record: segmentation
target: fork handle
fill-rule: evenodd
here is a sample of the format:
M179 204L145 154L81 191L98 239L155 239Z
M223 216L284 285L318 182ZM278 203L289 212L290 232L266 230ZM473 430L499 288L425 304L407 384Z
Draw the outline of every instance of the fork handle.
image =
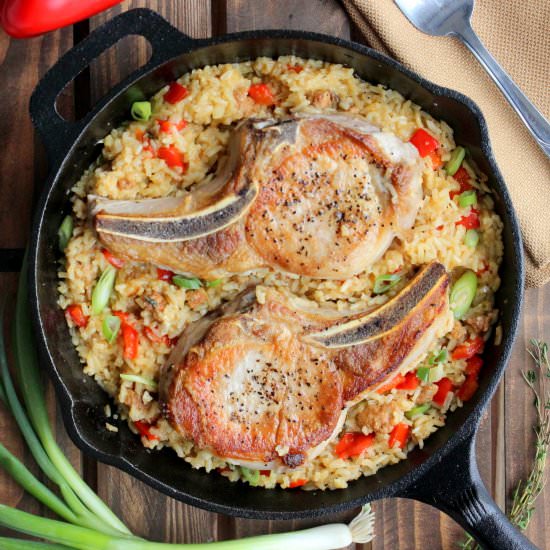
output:
M489 52L469 24L455 34L462 40L489 74L531 133L545 154L550 158L550 124L519 88Z

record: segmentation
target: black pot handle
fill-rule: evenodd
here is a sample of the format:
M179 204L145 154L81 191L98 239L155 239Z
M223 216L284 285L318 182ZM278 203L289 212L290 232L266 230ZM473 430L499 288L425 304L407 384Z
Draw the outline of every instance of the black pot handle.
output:
M144 37L151 43L152 53L150 61L116 86L115 89L123 88L125 83L133 79L140 73L144 73L164 58L167 50L174 55L190 49L194 40L178 30L152 10L141 8L126 11L100 26L58 60L48 71L40 81L33 92L30 102L30 111L32 122L40 134L47 150L50 161L54 166L63 158L79 133L103 106L102 100L82 119L75 122L67 121L60 116L56 107L56 99L63 89L98 56L124 37L131 35L139 35Z
M479 474L475 453L475 431L460 442L452 451L447 453L440 461L426 471L419 480L397 496L414 499L433 506L449 515L470 533L483 548L490 550L536 550L536 546L514 527L490 496Z

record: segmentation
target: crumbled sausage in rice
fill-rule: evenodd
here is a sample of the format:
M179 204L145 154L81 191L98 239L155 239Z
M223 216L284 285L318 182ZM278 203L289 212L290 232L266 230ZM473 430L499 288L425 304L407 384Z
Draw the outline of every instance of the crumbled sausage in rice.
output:
M318 108L326 109L327 108L337 108L339 98L337 94L329 90L318 90L310 94L309 98L312 105Z
M488 314L476 316L466 319L465 323L472 328L477 332L481 332L485 333L489 330L492 324L496 319L496 312L492 312Z
M366 429L370 432L383 433L390 433L395 425L402 421L404 416L404 412L395 401L381 404L371 404L367 403L365 407L357 414L356 419L359 426Z
M194 309L207 302L208 296L204 289L199 289L186 292L186 301L189 306Z
M437 393L438 387L436 384L431 384L424 386L422 386L420 391L417 397L416 401L418 405L424 404L432 401L433 396Z

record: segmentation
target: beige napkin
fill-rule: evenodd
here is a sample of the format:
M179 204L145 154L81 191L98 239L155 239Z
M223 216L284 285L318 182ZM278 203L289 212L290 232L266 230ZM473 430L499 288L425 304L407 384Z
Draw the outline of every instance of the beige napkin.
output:
M491 142L496 158L510 192L521 223L526 251L528 286L541 286L550 280L550 163L492 81L459 39L448 37L431 37L415 29L391 0L341 0L368 45L393 57L431 81L459 91L473 99L481 109L487 120ZM472 21L472 26L489 50L547 119L550 115L550 0L476 0Z

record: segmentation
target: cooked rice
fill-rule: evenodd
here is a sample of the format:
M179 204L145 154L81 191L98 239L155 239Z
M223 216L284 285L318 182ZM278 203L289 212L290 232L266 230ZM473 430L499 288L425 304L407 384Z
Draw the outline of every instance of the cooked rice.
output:
M396 239L381 260L364 273L343 281L313 279L262 270L225 279L219 286L190 291L158 279L155 266L128 262L118 271L109 311L133 311L140 334L138 359L125 361L119 341L109 344L102 335L102 315L90 315L91 292L98 277L107 264L95 235L87 222L86 194L92 193L115 199L128 199L177 195L194 183L211 179L223 160L232 125L249 116L284 118L291 113L313 111L311 99L316 92L329 90L337 100L337 110L356 114L407 141L416 128L426 128L441 143L442 160L446 162L455 146L451 129L396 92L358 79L352 69L319 61L284 56L275 61L264 57L251 62L210 66L192 71L178 79L191 93L176 106L163 101L164 88L152 99L153 115L148 122L128 122L104 138L102 155L74 186L72 199L76 227L59 274L59 304L62 308L79 303L90 320L85 328L77 328L67 315L73 341L86 372L118 403L119 413L137 433L133 420L152 424L149 437L140 437L146 447L159 449L168 445L195 468L218 469L233 482L241 478L241 470L184 440L160 415L159 404L152 388L119 378L120 373L131 373L155 380L170 350L169 342L152 342L142 334L146 326L159 335L174 339L191 323L252 283L289 290L299 296L336 309L360 311L385 302L403 287L415 266L437 259L449 269L468 268L479 274L479 286L474 305L464 322L450 320L449 332L434 345L433 351L445 346L451 351L457 344L479 333L488 338L488 328L497 318L492 298L500 283L497 271L502 258L501 221L493 209L493 201L483 175L466 162L466 169L475 175L479 192L480 240L475 249L464 245L465 227L454 225L463 215L455 200L450 199L449 191L458 189L458 183L441 169L434 170L427 156L423 173L424 199L414 226L402 239ZM360 430L354 417L366 406L391 406L396 415L413 428L406 449L388 448L388 433L377 433L375 443L359 457L343 460L334 455L334 441L311 463L289 472L261 475L259 485L269 488L307 479L306 489L345 488L349 481L404 459L411 448L423 445L424 440L445 423L447 412L463 404L454 396L441 408L435 407L411 421L402 415L417 404L424 384L412 393L395 389L385 396L372 392L349 412L344 430ZM168 167L164 161L143 153L148 139L163 145L174 145L184 153L189 166L185 174ZM278 96L275 109L255 104L246 94L250 84L266 81ZM372 295L374 277L401 269L406 273L401 284L385 295ZM444 365L445 375L458 385L464 381L465 360L453 361L449 358ZM187 121L187 126L179 131L159 133L156 120ZM298 65L304 68L299 73L288 68Z

